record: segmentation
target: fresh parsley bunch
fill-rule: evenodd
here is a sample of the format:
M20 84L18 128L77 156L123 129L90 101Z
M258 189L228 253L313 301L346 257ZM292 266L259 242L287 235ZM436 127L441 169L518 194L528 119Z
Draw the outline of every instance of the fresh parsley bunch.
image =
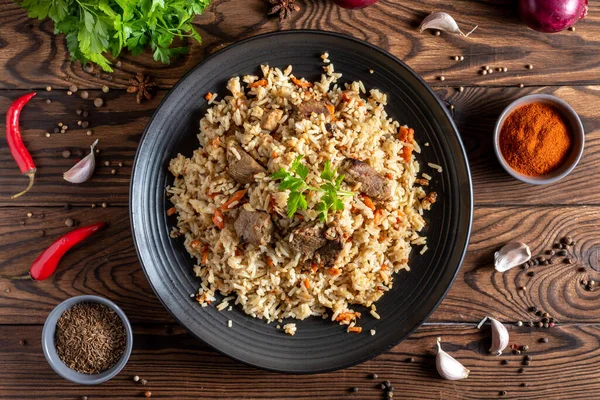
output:
M191 23L194 16L203 12L211 0L23 0L20 5L28 11L29 18L43 19L48 17L54 21L55 33L64 33L72 60L79 60L83 63L91 61L101 66L104 71L113 72L110 63L104 54L109 52L115 59L125 47L135 55L139 55L149 46L153 51L153 59L166 63L170 62L171 57L188 52L188 47L170 47L175 38L192 37L201 43L201 38Z
M279 186L279 190L290 190L290 194L287 202L287 214L288 218L292 218L298 209L306 210L308 207L304 192L308 190L324 193L316 208L319 213L319 217L321 221L326 221L330 210L334 212L344 210L344 204L341 197L346 197L353 196L354 192L341 190L341 185L344 179L344 175L337 175L337 169L332 169L331 163L328 159L324 164L323 170L320 176L325 182L317 188L308 185L305 181L308 175L308 168L300 162L304 156L300 155L292 163L288 172L283 168L271 175L271 178L281 180Z

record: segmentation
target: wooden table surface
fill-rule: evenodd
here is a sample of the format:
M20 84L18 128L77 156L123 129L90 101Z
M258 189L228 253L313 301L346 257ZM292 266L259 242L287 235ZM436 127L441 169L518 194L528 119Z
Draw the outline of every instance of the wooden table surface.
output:
M573 30L551 35L532 32L520 23L512 0L457 0L445 2L430 0L383 0L366 10L346 11L326 0L297 0L301 10L282 25L265 15L268 7L262 0L214 0L207 12L195 21L205 45L194 44L190 53L167 66L153 62L149 56L124 56L113 74L84 71L79 63L70 63L63 36L54 36L52 22L28 20L26 13L10 0L0 0L0 109L3 113L14 98L35 88L39 93L22 114L23 136L39 168L39 177L32 191L16 201L9 198L27 185L10 155L4 135L0 139L0 274L23 275L35 257L67 228L64 221L69 218L82 225L104 219L111 227L68 254L53 277L44 282L0 280L0 399L126 399L142 397L146 389L159 399L339 399L382 399L384 394L375 384L389 379L396 388L394 399L494 399L503 389L511 399L600 399L600 290L588 291L580 284L583 279L600 280L600 155L600 4L592 0L588 17ZM253 369L220 355L190 335L171 318L154 295L139 265L131 238L127 207L131 166L143 129L163 96L182 75L210 53L237 40L265 32L298 28L315 28L345 33L378 45L404 60L428 81L443 101L453 106L454 117L466 147L472 171L475 200L473 231L466 259L450 292L426 324L400 345L366 363L341 371L313 376L290 376ZM501 169L492 151L492 130L499 113L511 100L532 93L552 93L570 103L580 115L586 131L586 148L580 164L566 179L549 186L530 186L515 181ZM40 343L42 325L48 313L62 300L84 293L110 297L124 309L134 326L135 344L131 359L122 373L108 383L94 387L77 386L58 377L45 362ZM493 271L492 254L507 241L521 240L539 253L567 234L575 238L574 265L559 264L535 268L533 278L519 268L503 274ZM508 324L512 343L527 344L533 360L524 373L518 373L523 356L510 355L496 357L488 355L489 330L480 331L474 326L487 314ZM416 28L426 14L438 8L453 14L464 29L479 25L473 36L419 34ZM435 340L442 335L445 348L472 370L468 379L456 382L440 380L434 368ZM61 176L96 138L100 140L96 174L83 185L69 185ZM124 89L137 70L153 76L160 87L155 99L139 106ZM548 312L559 322L552 329L517 327L515 321L540 320L528 310L532 305ZM91 99L98 95L103 84L111 87L102 109L66 91L71 83L89 91ZM76 108L88 109L92 137L76 126ZM485 65L508 68L508 72L484 76L477 73ZM60 120L70 126L68 133L44 137ZM137 374L148 380L147 387L134 383L130 377ZM73 153L69 160L61 156L66 148ZM369 373L379 374L377 382L366 378ZM465 55L461 63L451 59L454 55ZM348 391L356 385L358 393Z

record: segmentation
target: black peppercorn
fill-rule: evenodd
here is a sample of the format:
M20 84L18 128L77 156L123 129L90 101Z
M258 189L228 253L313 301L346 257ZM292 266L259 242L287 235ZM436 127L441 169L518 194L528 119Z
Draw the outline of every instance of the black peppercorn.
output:
M518 373L525 373L525 369L524 368L520 368L518 371Z
M526 355L524 358L525 361L532 361L532 357L530 355Z
M511 362L507 359L503 360L502 359L502 363L503 365L507 365Z
M355 393L359 391L359 388L357 387L353 387L350 389L352 390L350 391Z
M504 390L503 390L501 391L500 392L500 396L506 396L507 394L508 393Z
M374 373L372 374L370 374L370 379L377 379L378 377L378 375Z
M561 250L556 253L560 256L565 256L567 255L567 251L565 250Z
M542 338L539 340L543 343L548 343L549 341L549 339L545 337L543 338Z
M536 306L532 306L531 308L530 306L530 311L534 313L535 313L539 310L538 309Z
M529 273L528 271L528 276L532 277L536 275L535 271L530 271Z

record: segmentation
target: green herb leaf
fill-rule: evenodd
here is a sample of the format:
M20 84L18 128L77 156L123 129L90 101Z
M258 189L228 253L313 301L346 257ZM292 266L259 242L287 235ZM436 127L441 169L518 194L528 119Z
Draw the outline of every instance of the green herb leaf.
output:
M185 47L171 47L177 38L189 37L200 42L201 37L191 24L194 16L202 13L209 4L210 0L24 0L19 4L27 11L30 18L44 19L48 17L54 22L55 33L62 33L66 35L68 48L72 60L79 60L83 63L91 61L100 65L102 69L108 72L112 71L107 55L116 58L125 47L135 55L139 55L150 47L156 60L167 63L173 58L190 50Z
M299 156L292 162L288 172L283 167L271 175L271 179L280 180L279 187L280 191L290 190L287 205L288 210L287 217L292 218L298 209L306 210L309 206L303 193L308 190L324 193L316 207L321 221L326 221L330 211L342 211L344 208L344 202L339 198L353 196L353 192L341 190L341 185L345 175L337 175L337 169L332 169L331 164L329 160L324 163L323 170L320 176L326 182L316 188L310 186L305 182L309 172L308 167L301 163L303 156Z

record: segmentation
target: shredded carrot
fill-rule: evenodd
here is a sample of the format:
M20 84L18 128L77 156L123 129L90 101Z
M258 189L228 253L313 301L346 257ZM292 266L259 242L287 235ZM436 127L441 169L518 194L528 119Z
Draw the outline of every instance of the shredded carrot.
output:
M402 157L405 162L410 162L412 154L414 147L414 129L403 127L399 127L399 140L405 143L402 150Z
M302 88L308 88L313 86L314 85L310 82L300 80L295 77L292 76L291 79L293 83Z
M341 96L343 101L347 102L351 99L350 98L347 94L346 92L342 92L342 96Z
M331 116L333 122L334 120L335 122L335 107L331 104L326 104L326 108L327 108Z
M333 267L327 270L327 272L332 276L336 276L340 274L341 272L338 267Z
M266 257L266 262L269 267L274 267L274 264L271 258L267 256Z
M360 316L360 312L342 312L337 316L335 320L338 322L348 323L353 320Z
M303 282L304 285L306 289L310 289L310 283L308 279L309 278L305 278Z
M267 85L267 83L268 83L266 79L263 79L259 80L249 84L248 87L250 88L263 87Z
M382 271L387 271L388 269L387 265L386 264L382 264L380 268Z
M311 269L313 273L316 273L318 269L318 265L316 263L312 262L311 263Z
M377 225L378 224L383 215L383 210L381 209L376 209L374 213L374 221Z
M212 99L213 95L213 94L209 92L205 95L205 99L208 101L210 101Z
M244 197L247 191L248 190L242 190L235 192L225 203L220 206L220 210L222 211L226 211L232 208L234 207L230 207L231 204L237 201L238 202L236 206L240 204L240 200Z
M200 242L199 240L192 240L194 241L190 242L190 246L194 249L195 249L199 246Z
M386 178L391 180L392 178L393 180L393 176L392 174L388 172L388 173L385 174L385 176Z
M213 223L220 229L224 229L224 218L222 213L219 209L215 209L215 211L214 215L212 219Z
M201 261L202 265L206 265L208 261L208 258L209 254L208 249L207 251L204 251L202 255L202 259Z
M355 327L349 327L348 330L350 332L361 333L362 331L362 327L358 327L354 326Z
M277 154L274 150L271 155L271 158L276 158L277 156Z
M405 144L402 149L402 158L406 163L410 162L412 156L413 148L414 150L414 145L410 144Z
M174 215L176 213L176 209L175 207L171 207L171 208L167 210L167 215L170 216Z
M358 106L362 106L365 104L361 101L358 101Z
M374 204L371 199L367 195L363 195L362 198L363 201L365 205L373 211L375 211L376 208Z
M212 140L212 144L214 147L218 147L220 143L220 137L216 137L216 138Z

